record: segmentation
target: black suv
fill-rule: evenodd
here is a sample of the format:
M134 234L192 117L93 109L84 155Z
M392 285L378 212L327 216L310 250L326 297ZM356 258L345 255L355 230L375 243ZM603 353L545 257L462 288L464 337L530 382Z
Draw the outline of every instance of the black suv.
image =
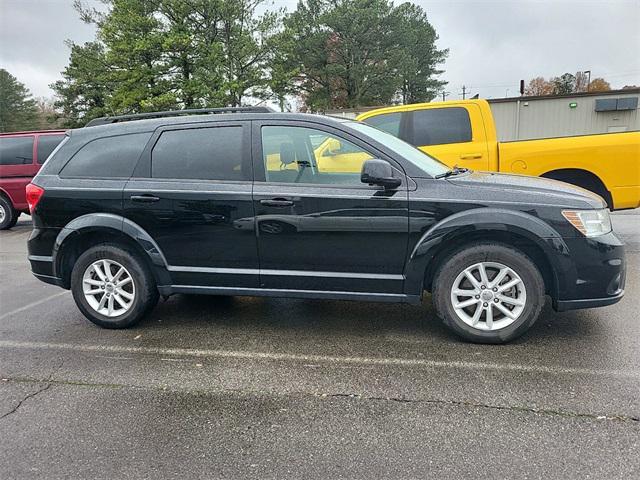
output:
M35 226L28 243L32 271L39 279L71 290L78 307L90 321L107 328L129 327L151 311L159 297L176 293L269 296L419 303L425 290L431 293L438 314L450 328L467 340L490 343L508 342L525 332L537 320L547 293L557 311L610 305L620 300L624 292L625 266L623 245L613 232L604 200L590 192L557 181L448 168L443 164L393 136L365 124L321 116L236 109L231 113L223 109L204 115L167 113L100 119L90 127L70 131L26 190Z

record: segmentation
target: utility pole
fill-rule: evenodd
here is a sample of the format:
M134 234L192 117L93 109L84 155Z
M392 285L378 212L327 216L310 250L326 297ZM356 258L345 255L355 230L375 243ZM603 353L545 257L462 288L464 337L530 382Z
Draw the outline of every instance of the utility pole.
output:
M442 101L445 101L446 100L446 96L450 95L448 94L450 93L443 90L442 93Z
M590 82L591 75L591 71L589 70L587 70L582 73L587 74L588 74L588 78L586 91L589 92Z
M462 87L462 98L463 100L466 99L466 87L464 84Z

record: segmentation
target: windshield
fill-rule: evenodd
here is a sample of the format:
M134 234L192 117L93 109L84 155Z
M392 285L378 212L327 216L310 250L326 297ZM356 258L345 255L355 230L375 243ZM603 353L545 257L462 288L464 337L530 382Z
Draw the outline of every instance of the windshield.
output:
M400 139L388 133L365 124L357 122L349 122L349 126L363 133L381 143L432 177L446 172L450 170L448 166Z

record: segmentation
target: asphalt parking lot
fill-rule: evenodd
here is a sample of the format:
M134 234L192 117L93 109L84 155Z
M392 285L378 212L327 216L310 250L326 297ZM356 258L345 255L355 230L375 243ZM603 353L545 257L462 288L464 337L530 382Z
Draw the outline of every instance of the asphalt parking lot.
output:
M29 273L25 243L31 227L25 216L11 231L0 232L0 478L462 478L640 478L640 210L614 215L615 229L628 244L627 293L619 304L603 309L556 313L547 305L540 320L526 336L504 347L463 344L440 324L428 302L421 307L329 301L174 296L158 305L151 317L135 328L123 331L102 330L86 321L75 306L69 292L39 282Z

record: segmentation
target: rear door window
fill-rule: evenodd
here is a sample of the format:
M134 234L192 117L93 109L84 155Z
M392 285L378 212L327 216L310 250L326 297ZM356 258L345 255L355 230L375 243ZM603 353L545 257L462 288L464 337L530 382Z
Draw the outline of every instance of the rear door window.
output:
M21 137L10 137L0 138L0 165L17 165L32 164L33 160L33 152L34 136L23 136Z
M221 126L164 131L160 136L153 149L151 156L151 172L153 178L205 180L240 181L252 179L251 165L249 161L243 162L243 126Z
M38 139L37 154L37 162L42 165L57 146L64 138L64 133L59 135L40 135Z
M413 125L411 139L411 143L416 146L424 146L468 142L472 141L472 135L470 119L468 112L465 108L459 107L450 107L446 108L431 108L423 110L416 110L412 112L412 121Z
M130 177L145 146L152 133L139 133L100 138L89 142L80 149L62 169L60 176L64 178L72 177L83 178L126 178Z

